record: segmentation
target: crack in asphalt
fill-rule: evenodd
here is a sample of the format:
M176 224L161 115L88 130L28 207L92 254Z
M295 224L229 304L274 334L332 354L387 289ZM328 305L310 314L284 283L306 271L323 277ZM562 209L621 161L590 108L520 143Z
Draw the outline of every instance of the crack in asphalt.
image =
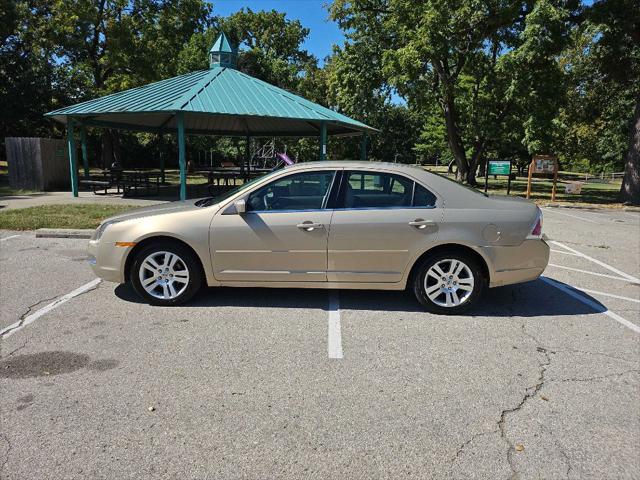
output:
M545 382L545 373L551 362L550 354L556 353L543 347L537 338L526 331L525 323L521 324L522 333L535 342L537 353L545 357L538 364L539 374L536 383L532 386L526 387L524 395L518 404L514 407L502 410L498 424L498 428L502 439L507 445L507 462L512 472L511 479L518 479L519 475L513 457L515 450L515 445L509 438L506 431L506 423L509 416L521 410L528 401L536 396L543 387Z
M555 380L549 380L552 382L586 382L595 381L623 376L630 373L640 373L640 369L632 369L621 372L598 376L583 378L570 378Z
M496 428L495 430L484 432L477 433L473 435L470 439L462 443L458 449L455 455L450 462L452 467L459 458L462 453L467 446L472 443L476 439L485 435L498 433L499 429Z
M60 296L56 296L54 297L40 300L37 302L27 307L26 311L18 317L18 325L11 329L6 331L3 335L0 336L0 358L4 358L2 354L2 340L6 334L20 328L23 324L24 321L31 313L36 307L43 303L53 301ZM15 349L5 356L10 356L19 350L25 347L30 339L30 335L23 343L21 346Z
M25 320L32 312L36 307L43 303L55 301L55 300L63 297L65 295L59 295L49 298L40 300L27 308L26 312L21 315L18 320L18 324L14 327L4 332L4 334L0 336L0 358L4 358L2 354L2 340L4 339L5 335L21 328ZM78 294L72 298L77 298L98 289L102 282L99 282L94 286ZM24 348L31 338L31 334L25 340L22 345L10 352L7 356L11 356L16 352Z
M544 425L538 421L538 424L542 430L548 434L553 440L557 448L557 450L563 458L566 468L565 475L568 479L572 470L573 472L573 467L570 459L567 453L566 453L564 445L557 439L552 431Z
M5 456L1 464L0 465L0 476L4 468L8 462L10 457L10 453L12 449L12 445L7 435L1 432L0 433L0 439L3 439L6 444L7 444L7 448Z

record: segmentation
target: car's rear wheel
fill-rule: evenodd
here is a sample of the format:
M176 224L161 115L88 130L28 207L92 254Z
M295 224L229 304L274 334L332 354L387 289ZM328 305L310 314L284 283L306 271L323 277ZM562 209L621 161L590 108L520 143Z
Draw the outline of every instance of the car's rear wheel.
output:
M200 289L202 282L201 268L198 260L190 250L180 245L167 242L158 242L142 249L136 256L130 272L130 279L135 290L143 299L153 305L170 306L183 304L191 299Z
M473 306L479 299L486 285L486 280L479 264L472 256L459 252L441 252L427 258L420 264L413 279L413 289L416 297L426 310L433 313L454 315L465 311Z

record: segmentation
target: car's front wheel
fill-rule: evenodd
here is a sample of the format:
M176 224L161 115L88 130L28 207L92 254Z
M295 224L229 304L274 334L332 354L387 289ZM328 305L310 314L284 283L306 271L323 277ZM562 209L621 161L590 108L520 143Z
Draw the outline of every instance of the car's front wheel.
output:
M200 265L194 254L188 249L183 246L167 242L159 242L150 245L139 251L134 260L130 273L130 280L137 293L148 302L153 305L170 306L183 304L192 298L200 289L202 282L202 275Z
M472 256L459 252L451 252L441 252L427 258L419 265L413 280L413 288L415 296L428 312L440 314L458 314L470 308L478 301L487 283L479 264Z

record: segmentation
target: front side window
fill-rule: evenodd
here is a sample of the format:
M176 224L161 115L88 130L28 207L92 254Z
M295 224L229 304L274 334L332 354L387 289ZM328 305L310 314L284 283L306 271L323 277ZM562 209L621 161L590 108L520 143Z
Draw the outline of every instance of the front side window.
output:
M323 209L335 172L331 171L315 171L295 174L276 180L253 192L249 196L247 202L247 211L254 211L312 210Z

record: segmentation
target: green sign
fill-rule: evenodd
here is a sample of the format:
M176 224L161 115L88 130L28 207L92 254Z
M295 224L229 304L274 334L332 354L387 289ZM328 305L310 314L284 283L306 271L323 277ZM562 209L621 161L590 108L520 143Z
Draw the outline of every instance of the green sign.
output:
M509 175L511 169L510 165L510 161L489 161L488 166L488 175Z

